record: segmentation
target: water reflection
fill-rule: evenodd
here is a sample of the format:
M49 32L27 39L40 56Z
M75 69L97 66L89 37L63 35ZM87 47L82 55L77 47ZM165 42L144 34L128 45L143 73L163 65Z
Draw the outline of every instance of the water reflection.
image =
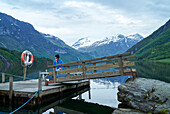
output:
M163 81L170 83L170 63L153 62L148 62L149 61L145 62L136 62L135 65L136 70L137 68L137 72L138 72L140 77L155 79Z
M89 92L86 92L81 95L82 96L82 100L83 99L87 102L98 103L96 104L104 105L112 107L117 107L119 103L117 100L117 91L118 93L117 87L121 84L117 82L113 83L112 82L99 79L100 80L91 80L90 83L90 89L91 87L90 92L90 100L89 97ZM72 99L77 99L78 96L74 98Z

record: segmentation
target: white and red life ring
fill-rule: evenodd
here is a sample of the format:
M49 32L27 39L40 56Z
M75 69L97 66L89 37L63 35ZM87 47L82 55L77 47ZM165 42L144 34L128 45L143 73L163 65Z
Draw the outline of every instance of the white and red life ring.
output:
M27 50L25 50L21 55L21 59L23 63L24 61L25 66L31 65L33 62L33 56L31 52ZM31 57L31 58L30 59L30 57Z

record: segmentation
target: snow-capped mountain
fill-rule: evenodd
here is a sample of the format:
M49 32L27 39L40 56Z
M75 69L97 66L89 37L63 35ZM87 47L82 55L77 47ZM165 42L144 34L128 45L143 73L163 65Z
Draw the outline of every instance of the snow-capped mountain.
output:
M72 45L73 48L78 49L82 47L88 46L92 44L93 42L88 39L88 37L84 37L86 38L82 38L80 39Z
M83 38L79 39L76 43L72 45L72 47L80 51L84 52L88 52L93 55L97 57L100 56L105 56L114 54L123 53L126 51L138 42L144 38L139 34L137 33L138 34L130 35L126 36L121 34L118 34L114 36L107 37L104 39L99 41L93 42L95 43L89 42L91 41L87 38Z

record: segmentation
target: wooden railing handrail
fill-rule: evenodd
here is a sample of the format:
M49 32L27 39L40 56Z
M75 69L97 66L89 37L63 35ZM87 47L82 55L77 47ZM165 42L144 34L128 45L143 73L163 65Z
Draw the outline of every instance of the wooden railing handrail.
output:
M128 57L123 57L121 56L126 56L132 54L129 52L125 52L127 53L120 54L109 56L97 58L86 60L73 62L60 64L54 65L49 65L48 68L56 67L57 66L61 66L65 67L70 66L78 66L83 64L81 63L89 64L98 63L112 61L112 60L108 60L98 61L97 60L107 59L116 57L121 57L125 59L126 58L128 58L137 57L133 55ZM119 60L116 58L114 59L113 60ZM90 62L92 61L96 61L97 62ZM85 63L88 62L90 63Z
M83 67L86 69L84 71L92 71L105 69L116 68L120 68L119 64L118 63L119 62L113 63L99 65ZM55 71L55 74L63 74L72 73L79 72L83 72L83 69L82 67L80 68L67 69L59 71ZM134 63L129 61L124 61L123 63L123 67L132 66L134 65ZM52 75L53 73L54 72L49 72L49 75Z

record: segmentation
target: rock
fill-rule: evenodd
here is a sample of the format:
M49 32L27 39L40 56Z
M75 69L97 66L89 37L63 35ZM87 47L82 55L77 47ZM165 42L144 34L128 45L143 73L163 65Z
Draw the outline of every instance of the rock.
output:
M160 81L152 79L138 78L137 77L134 81L130 80L129 80L124 84L120 85L118 88L119 92L118 93L118 99L119 101L124 103L133 108L136 109L140 110L144 112L161 113L161 112L166 113L170 113L170 84Z
M132 109L119 108L115 110L114 111L112 114L146 114L138 110Z

